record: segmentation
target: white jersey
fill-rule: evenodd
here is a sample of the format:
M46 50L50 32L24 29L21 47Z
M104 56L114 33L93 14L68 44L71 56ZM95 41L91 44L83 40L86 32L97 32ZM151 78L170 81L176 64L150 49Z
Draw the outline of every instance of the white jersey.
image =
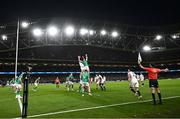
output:
M101 80L101 83L104 84L106 80L106 79L105 75Z
M136 74L136 77L139 82L140 79L140 75Z
M73 82L72 81L66 81L66 83L67 85L73 85ZM80 80L81 81L81 80ZM81 82L80 82L81 83Z
M103 77L101 75L98 75L100 81Z
M139 87L139 85L138 81L136 77L136 74L134 72L130 71L129 73L128 71L128 75L130 79L129 78L130 82L130 87Z
M94 81L97 83L99 83L100 79L99 81L99 76L95 76Z
M130 71L129 73L128 71L128 75L130 79L130 82L134 82L138 81L136 77L136 74L134 72Z
M144 77L141 73L140 78L141 79L139 80L144 81Z

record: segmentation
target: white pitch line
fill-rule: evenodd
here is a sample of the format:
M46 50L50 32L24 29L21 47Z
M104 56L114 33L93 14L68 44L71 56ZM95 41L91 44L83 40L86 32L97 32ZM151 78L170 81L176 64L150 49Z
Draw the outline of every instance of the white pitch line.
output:
M116 104L107 105L101 106L92 107L86 108L77 109L71 110L62 111L49 113L34 115L28 116L29 118L33 117L37 117L46 116L58 114L64 113L75 112L79 111L90 110L94 109L103 108L117 106L127 105L132 104L140 103L149 102L153 100L145 100L143 101L138 101L132 102L128 102ZM171 97L166 97L162 99L167 99L180 98L180 96L173 96Z

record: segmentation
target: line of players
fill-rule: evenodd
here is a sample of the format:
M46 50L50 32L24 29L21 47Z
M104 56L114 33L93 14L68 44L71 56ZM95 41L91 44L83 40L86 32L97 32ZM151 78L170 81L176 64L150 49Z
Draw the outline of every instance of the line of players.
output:
M85 57L83 56L78 56L79 65L81 70L80 77L79 75L80 81L79 92L83 93L82 94L83 97L85 93L85 90L91 97L91 85L93 82L93 80L96 84L96 89L106 90L105 81L106 83L106 77L99 74L97 74L94 78L90 78L90 71L88 61L88 57L86 53ZM142 98L141 94L139 90L139 84L141 81L142 87L144 84L144 77L142 74L138 75L133 72L129 70L128 71L128 79L130 86L129 84L130 89L138 98ZM16 94L16 98L20 97L20 92L22 87L21 85L22 81L21 80L24 74L23 72L22 74L13 81L13 79L10 83L14 90L15 90ZM73 90L73 82L74 78L72 72L66 79L66 85L67 91ZM35 91L36 91L39 83L40 77L39 77L35 80L34 85L32 90ZM58 77L57 77L55 81L56 87L59 88L60 81Z

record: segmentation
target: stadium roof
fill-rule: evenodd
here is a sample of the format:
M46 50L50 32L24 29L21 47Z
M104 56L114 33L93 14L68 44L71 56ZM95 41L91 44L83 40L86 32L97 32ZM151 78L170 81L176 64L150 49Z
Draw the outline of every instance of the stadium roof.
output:
M71 1L63 0L60 1L56 0L37 0L26 1L20 0L11 1L5 0L7 1L1 1L0 4L1 4L0 11L1 16L0 23L4 23L16 21L17 17L32 18L44 18L61 17L82 18L94 20L117 22L123 24L128 24L142 26L164 26L178 23L180 22L180 18L179 14L180 10L179 5L179 0L167 1L162 0L138 1L134 1L130 0L122 1L117 0L105 1L96 0L96 1L91 0L87 1L81 0L75 0Z
M28 21L30 24L27 29L21 29L20 27L19 46L20 50L25 50L30 48L34 48L48 46L60 46L72 45L76 46L80 45L87 46L91 46L107 48L118 49L125 51L136 52L142 51L143 47L147 45L152 51L150 52L156 52L173 51L175 56L180 49L180 18L179 14L180 8L177 0L172 2L163 1L151 1L147 2L133 1L128 1L124 2L116 1L95 1L86 2L80 1L73 1L69 2L65 1L29 1L28 3L23 1L13 1L9 2L5 1L0 3L3 5L0 9L1 18L0 23L0 33L1 37L0 42L0 51L3 57L4 53L9 53L7 57L11 57L11 52L13 52L15 48L16 44L16 39L17 19L19 18L21 23L24 20ZM58 29L53 29L57 32L53 37L48 35L47 28L52 25ZM64 32L65 27L71 25L73 29L71 35L72 36L67 36ZM33 35L32 32L34 28L38 28L38 37ZM105 30L107 34L102 35L100 31ZM83 33L79 34L83 27ZM40 31L42 33L39 35Z

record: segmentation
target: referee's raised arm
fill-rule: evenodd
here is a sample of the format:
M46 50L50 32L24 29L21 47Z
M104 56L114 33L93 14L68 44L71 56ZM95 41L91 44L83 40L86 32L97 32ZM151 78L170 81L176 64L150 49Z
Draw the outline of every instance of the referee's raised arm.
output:
M140 62L139 65L143 70L144 68L141 64Z

